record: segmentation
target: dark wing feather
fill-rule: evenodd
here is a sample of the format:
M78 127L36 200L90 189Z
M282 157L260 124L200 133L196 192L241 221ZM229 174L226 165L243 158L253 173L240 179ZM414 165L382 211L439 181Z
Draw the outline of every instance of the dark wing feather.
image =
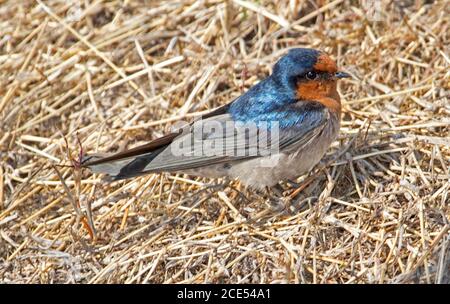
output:
M82 161L82 167L88 167L98 165L103 163L115 161L137 156L148 153L151 153L156 151L163 147L167 147L173 140L175 138L181 134L177 132L178 133L171 133L164 136L156 139L144 145L139 146L125 151L116 153L109 156L103 156L94 154L90 155L86 155Z
M82 167L89 167L105 163L124 159L150 153L155 153L160 152L164 149L161 149L171 144L174 139L182 133L182 129L178 132L170 133L166 135L156 139L146 144L121 152L115 153L111 155L106 156L103 154L97 154L87 155L83 158L82 163ZM216 115L221 115L226 113L230 105L231 104L226 104L202 116L200 119L210 118ZM152 156L155 157L156 155Z

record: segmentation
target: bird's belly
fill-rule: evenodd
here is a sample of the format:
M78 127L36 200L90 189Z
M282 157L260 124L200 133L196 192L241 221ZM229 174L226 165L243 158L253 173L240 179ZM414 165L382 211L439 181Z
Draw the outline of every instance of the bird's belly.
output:
M251 160L234 165L230 170L230 175L241 180L244 184L255 187L260 188L267 186L273 186L282 180L293 179L310 171L321 159L326 152L328 147L331 143L331 141L320 140L313 142L302 150L291 153L281 153L277 155L278 159L277 161L273 162L273 166L263 165L271 162L267 157Z

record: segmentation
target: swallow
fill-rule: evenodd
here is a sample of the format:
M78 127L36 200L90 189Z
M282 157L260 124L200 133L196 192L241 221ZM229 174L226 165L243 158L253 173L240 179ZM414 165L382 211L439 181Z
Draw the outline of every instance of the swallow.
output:
M85 155L80 166L91 169L95 173L103 173L108 175L110 180L120 180L152 173L167 172L176 172L211 178L225 178L237 179L248 186L260 189L273 186L284 180L293 179L307 173L319 162L338 135L340 127L341 107L340 97L337 91L337 80L351 76L346 73L338 70L335 61L326 53L315 49L295 48L288 51L274 66L271 74L230 103L218 108L178 130L141 146L109 155Z

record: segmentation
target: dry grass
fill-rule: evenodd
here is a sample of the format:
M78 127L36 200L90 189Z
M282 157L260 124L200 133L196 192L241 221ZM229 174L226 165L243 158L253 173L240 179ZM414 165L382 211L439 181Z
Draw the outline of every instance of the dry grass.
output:
M203 282L379 283L396 282L449 282L450 152L449 57L450 15L448 1L392 1L374 15L355 1L344 0L324 1L254 1L118 1L19 1L0 0L0 282L80 283ZM272 65L288 48L297 46L318 48L330 52L354 79L342 82L343 120L340 137L320 166L308 176L298 178L299 186L283 183L284 193L269 195L243 188L238 182L210 187L215 181L185 176L164 174L107 184L89 173L52 164L69 164L79 151L78 136L85 151L114 151L146 142L167 132L173 123L193 117L231 100L269 73ZM69 158L64 137L72 153Z

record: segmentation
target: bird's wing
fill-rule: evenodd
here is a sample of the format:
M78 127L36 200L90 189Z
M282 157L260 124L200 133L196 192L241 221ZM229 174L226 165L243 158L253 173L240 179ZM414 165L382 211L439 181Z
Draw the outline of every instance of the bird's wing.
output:
M278 151L291 148L300 149L314 138L319 135L327 120L328 111L322 107L317 107L312 110L295 104L291 112L287 107L280 111L280 119L293 119L282 115L295 115L302 118L292 128L284 129L277 129L277 124L263 126L261 122L255 123L235 123L229 113L223 113L223 110L195 122L181 132L167 135L145 145L107 157L86 159L83 163L83 167L88 167L97 173L105 173L111 176L116 180L137 176L152 172L171 171L182 171L230 161L234 161L269 155Z

